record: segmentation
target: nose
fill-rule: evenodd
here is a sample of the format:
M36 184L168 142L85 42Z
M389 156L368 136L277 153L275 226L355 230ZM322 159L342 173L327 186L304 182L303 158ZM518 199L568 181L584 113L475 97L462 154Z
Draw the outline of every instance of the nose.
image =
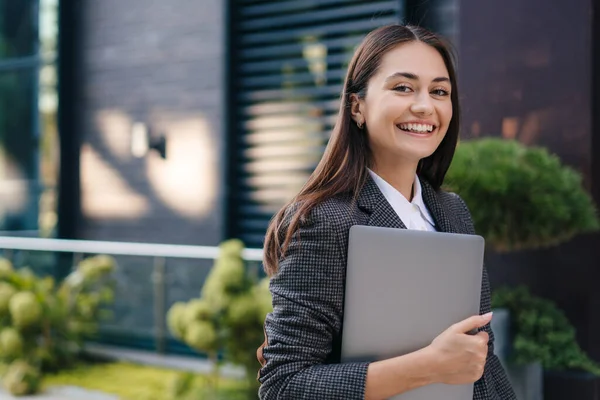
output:
M415 97L415 101L412 104L410 108L413 113L423 115L431 115L434 109L430 98L428 93L423 93Z

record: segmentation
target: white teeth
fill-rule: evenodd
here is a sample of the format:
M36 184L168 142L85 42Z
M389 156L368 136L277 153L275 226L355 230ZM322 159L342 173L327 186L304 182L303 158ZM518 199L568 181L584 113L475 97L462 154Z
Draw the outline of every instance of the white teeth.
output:
M410 131L419 132L429 132L433 131L434 127L432 125L424 124L416 124L411 123L407 124L401 124L399 125L401 129Z

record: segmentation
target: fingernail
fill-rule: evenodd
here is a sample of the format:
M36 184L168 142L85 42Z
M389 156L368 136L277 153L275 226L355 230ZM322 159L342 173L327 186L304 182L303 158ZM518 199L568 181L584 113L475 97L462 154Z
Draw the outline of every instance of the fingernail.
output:
M493 312L489 312L489 313L483 315L482 317L486 319L489 318L491 318L493 316Z

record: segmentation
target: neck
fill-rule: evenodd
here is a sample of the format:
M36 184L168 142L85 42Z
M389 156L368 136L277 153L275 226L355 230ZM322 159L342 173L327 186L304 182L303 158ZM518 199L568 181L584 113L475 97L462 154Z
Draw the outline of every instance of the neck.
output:
M410 163L384 163L379 161L370 169L401 193L409 202L412 201L415 176L418 164Z

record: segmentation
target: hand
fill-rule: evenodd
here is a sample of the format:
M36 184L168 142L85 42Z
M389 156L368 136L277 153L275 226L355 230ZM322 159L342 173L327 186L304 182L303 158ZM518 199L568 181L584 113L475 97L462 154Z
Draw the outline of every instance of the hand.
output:
M447 384L466 384L475 382L482 377L487 357L489 336L487 332L479 332L474 335L468 334L468 332L488 324L492 318L492 313L480 316L473 316L455 324L442 333L428 346L428 350L432 352L435 367L434 368L435 381Z

